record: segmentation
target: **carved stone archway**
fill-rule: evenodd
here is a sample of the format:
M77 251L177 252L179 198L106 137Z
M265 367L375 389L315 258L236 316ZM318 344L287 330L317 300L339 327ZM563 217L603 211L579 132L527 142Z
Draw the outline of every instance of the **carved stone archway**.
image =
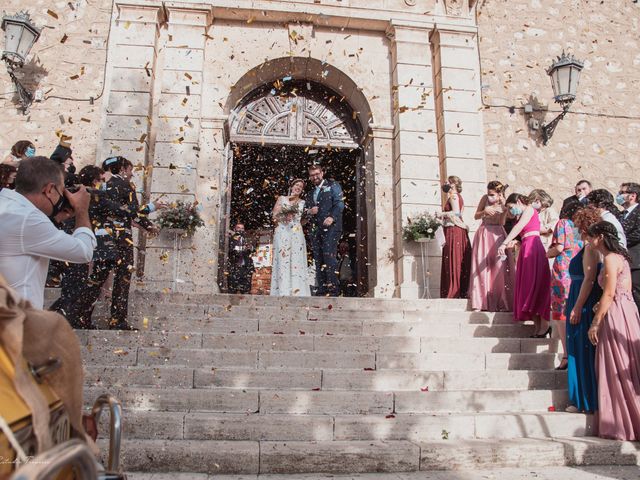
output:
M232 113L230 132L231 141L251 143L277 143L282 144L350 148L358 148L362 134L358 124L354 120L354 113L342 97L321 85L311 81L285 81L277 85L278 89L270 85L258 89L242 102L240 107Z

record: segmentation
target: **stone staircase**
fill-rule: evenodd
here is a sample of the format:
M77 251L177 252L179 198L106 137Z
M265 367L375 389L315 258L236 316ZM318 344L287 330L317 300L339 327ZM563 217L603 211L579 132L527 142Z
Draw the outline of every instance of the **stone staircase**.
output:
M590 415L564 413L567 402L566 373L553 370L560 358L557 340L528 338L533 326L512 324L511 314L466 312L466 302L446 300L407 300L244 297L146 293L133 296L131 321L140 332L78 331L84 350L87 404L106 391L116 394L125 407L124 467L130 471L159 472L196 472L220 474L401 472L405 471L602 464L639 465L638 445L589 437L594 421Z

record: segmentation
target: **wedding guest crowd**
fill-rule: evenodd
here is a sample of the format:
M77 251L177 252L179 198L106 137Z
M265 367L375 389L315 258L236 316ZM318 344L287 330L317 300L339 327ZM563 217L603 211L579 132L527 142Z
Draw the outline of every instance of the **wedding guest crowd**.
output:
M133 164L124 157L111 157L104 161L102 167L87 166L76 176L72 148L63 137L50 157L35 157L35 148L32 142L25 140L17 142L0 166L0 221L3 226L3 240L0 244L0 273L20 295L38 308L43 308L46 276L61 278L61 295L51 308L64 315L75 328L96 328L91 319L93 308L110 273L114 274L109 329L133 329L127 322L129 289L134 268L133 224L153 234L159 230L147 217L152 212L166 206L161 201L139 206L135 186L131 183Z
M575 194L565 199L559 216L552 210L553 200L544 190L536 189L525 195L514 193L505 198L507 186L496 180L489 183L474 215L481 223L469 248L468 229L463 220L462 181L457 177L449 177L443 187L445 198L442 216L445 241L442 253L441 294L447 298L467 298L465 281L469 281L468 297L471 309L485 311L513 311L514 321L534 321L533 338L546 338L555 330L562 344L564 355L557 370L567 370L569 401L568 412L596 412L600 437L622 440L640 440L640 317L638 310L640 295L640 211L637 207L640 194L640 183L622 183L616 198L606 189L593 189L590 182L581 179L575 186ZM508 260L512 251L518 251L516 265Z

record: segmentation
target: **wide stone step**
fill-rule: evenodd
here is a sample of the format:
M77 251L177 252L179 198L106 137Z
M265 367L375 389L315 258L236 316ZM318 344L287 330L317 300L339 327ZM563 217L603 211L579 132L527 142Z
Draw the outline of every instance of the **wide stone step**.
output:
M260 295L200 294L186 293L169 293L150 291L133 291L131 295L131 302L135 304L139 301L146 304L208 304L230 306L260 306L291 307L308 307L312 309L339 309L360 310L365 309L382 310L380 309L401 310L405 309L420 310L451 311L466 311L469 302L464 299L409 299L365 297L361 298L345 297L275 297Z
M108 392L119 398L125 408L135 410L182 412L191 411L234 413L297 414L325 415L352 414L432 413L519 412L540 412L552 407L561 412L567 405L567 390L545 390L421 391L354 391L229 389L223 388L208 389L170 388L163 387L155 388L145 387L93 386L85 388L85 400L88 406L101 394Z
M440 440L425 442L393 441L321 441L315 442L293 441L280 442L274 441L152 440L127 440L123 443L122 458L124 469L132 471L157 472L170 471L218 474L298 474L318 472L336 473L395 472L519 467L524 468L571 465L640 465L638 446L630 442L621 442L588 437L560 437L552 439L527 438L504 440ZM100 442L104 452L106 442Z
M551 369L561 355L554 353L386 353L363 353L292 351L258 351L166 348L149 348L94 346L83 348L83 356L86 366L133 366L137 365L162 366L187 366L193 368L294 369L369 369L373 370L398 369L436 370L449 371L463 370L467 371L490 370L530 370Z
M546 370L555 368L560 362L562 355L561 353L479 353L422 353L418 354L408 353L379 353L376 357L376 366L377 370L392 369L445 370L450 371L460 370L467 371L498 370Z
M534 413L452 414L331 415L251 414L187 413L174 413L127 410L124 414L124 434L126 439L163 439L261 441L267 440L276 441L408 440L417 442L447 439L504 439L537 437L580 436L593 435L594 419L592 415L542 412ZM100 426L100 431L109 431L106 417Z
M469 371L381 370L375 371L365 370L325 369L321 370L301 369L256 370L219 368L199 368L164 366L151 368L144 366L129 367L124 376L121 366L106 367L98 365L86 367L85 383L90 386L140 386L194 388L278 389L372 391L416 391L426 389L433 391L557 389L566 388L566 373L552 370L542 371L501 371L497 370Z

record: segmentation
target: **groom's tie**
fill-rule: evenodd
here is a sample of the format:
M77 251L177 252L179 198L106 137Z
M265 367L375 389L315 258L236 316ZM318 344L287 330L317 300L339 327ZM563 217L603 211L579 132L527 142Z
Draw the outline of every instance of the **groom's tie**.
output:
M315 204L316 203L317 203L318 198L320 190L320 186L316 186L314 190L313 199Z

